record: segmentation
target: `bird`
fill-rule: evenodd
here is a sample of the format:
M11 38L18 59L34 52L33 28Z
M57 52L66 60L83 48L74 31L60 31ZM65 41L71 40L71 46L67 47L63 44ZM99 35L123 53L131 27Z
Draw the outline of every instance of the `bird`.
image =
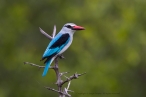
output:
M71 44L73 40L73 36L76 31L79 30L84 30L85 28L81 26L77 26L76 24L72 23L66 23L62 28L58 34L51 40L44 53L41 60L45 60L45 68L43 72L42 76L46 76L46 75L51 64L57 56L62 54L62 53L68 49Z

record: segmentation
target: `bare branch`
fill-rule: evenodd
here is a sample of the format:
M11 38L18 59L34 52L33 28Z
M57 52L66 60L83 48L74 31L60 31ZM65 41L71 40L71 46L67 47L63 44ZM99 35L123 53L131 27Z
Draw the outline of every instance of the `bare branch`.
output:
M47 37L48 39L52 40L53 38L44 31L39 27L41 33Z
M71 82L70 80L68 83L68 84L67 88L64 88L64 93L71 96L71 95L67 93L69 92L75 92L70 90L69 89Z
M56 34L56 25L54 25L53 33L52 34L53 39L54 38Z
M35 66L41 68L45 68L45 66L41 66L33 63L28 62L24 62L24 64L28 64L32 66Z
M78 77L83 75L87 73L85 72L86 73L79 74L75 73L75 74L69 77L64 81L61 83L61 86L66 83L74 79L77 79Z
M85 72L81 74L76 74L79 76L81 76L87 73Z
M69 95L68 93L68 91L65 87L64 94L68 95L70 96L69 97L71 97L70 93Z
M75 91L69 90L67 91L69 92L73 92Z
M48 87L44 87L49 90L50 90L63 94L62 92L55 89Z
M59 76L64 76L62 75L66 74L70 72L63 72L59 74L61 75Z
M68 97L72 97L71 96L67 94L57 90L49 87L44 87L47 89L52 91L57 92L60 94L62 94Z
M27 65L35 66L39 68L45 68L45 66L41 66L33 63L28 62L24 62L24 64L29 64ZM51 69L54 69L54 67L52 66L48 67Z
M71 81L70 80L66 89L68 90L70 86Z

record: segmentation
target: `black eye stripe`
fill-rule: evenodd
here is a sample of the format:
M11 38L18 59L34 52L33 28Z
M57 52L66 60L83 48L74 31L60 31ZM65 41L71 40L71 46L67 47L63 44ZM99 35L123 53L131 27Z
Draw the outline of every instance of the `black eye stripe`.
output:
M69 25L67 25L64 27L71 28L73 27Z

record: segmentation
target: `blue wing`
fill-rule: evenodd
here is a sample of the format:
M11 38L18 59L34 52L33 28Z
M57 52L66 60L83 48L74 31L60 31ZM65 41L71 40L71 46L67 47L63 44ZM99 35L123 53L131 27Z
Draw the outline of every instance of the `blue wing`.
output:
M52 57L58 53L66 46L70 39L69 33L68 35L67 33L65 34L58 33L53 40L52 39L48 46L43 55L43 58Z
M52 39L45 51L43 55L43 57L46 57L51 55L57 51L58 49L59 48L50 49L50 48L61 36L62 35L58 33L55 38L54 36L54 39Z

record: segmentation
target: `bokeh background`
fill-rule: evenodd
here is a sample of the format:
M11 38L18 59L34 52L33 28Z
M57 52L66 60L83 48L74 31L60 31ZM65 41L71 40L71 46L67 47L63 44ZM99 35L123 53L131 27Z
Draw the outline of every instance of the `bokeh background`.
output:
M56 89L57 88L54 84L56 80L55 74L53 70L49 70L49 71L46 77L41 77L43 69L39 69L35 67L29 65L25 65L22 63L26 61L35 63L40 65L44 65L40 60L47 46L50 41L43 35L39 31L39 27L40 27L49 34L51 34L55 23L57 27L57 32L59 32L63 25L68 22L72 22L85 27L87 29L83 31L76 32L74 36L74 40L71 46L64 54L66 59L62 60L59 60L60 72L68 71L70 72L67 76L74 74L76 72L80 73L87 72L87 74L83 76L76 80L73 80L71 83L70 89L75 92L70 94L74 97L144 97L146 94L146 28L146 0L0 0L0 97L56 97L59 95L57 93L47 90L42 86L49 86Z

